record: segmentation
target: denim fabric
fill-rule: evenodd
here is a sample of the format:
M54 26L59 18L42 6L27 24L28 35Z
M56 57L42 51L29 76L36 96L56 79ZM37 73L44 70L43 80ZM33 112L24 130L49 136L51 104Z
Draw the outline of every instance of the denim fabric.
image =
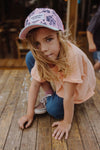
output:
M93 52L93 57L96 62L98 60L100 63L100 51L97 51Z
M60 97L55 94L57 93L52 94L54 95L48 97L47 99L46 108L48 113L52 116L57 119L62 119L64 115L63 102L63 98ZM31 74L31 69L33 68L35 61L34 57L33 56L31 51L29 51L26 56L26 63L29 71Z
M97 55L97 51L93 52L93 57L94 61L97 61L98 60Z
M47 97L47 101L46 106L47 112L52 116L57 119L62 119L64 116L63 100L64 99L56 95L56 93L55 93L51 96Z
M31 51L29 51L26 55L26 64L28 68L29 72L30 73L31 73L31 69L32 69L35 63L35 60L33 56Z
M97 51L97 58L100 63L100 51Z

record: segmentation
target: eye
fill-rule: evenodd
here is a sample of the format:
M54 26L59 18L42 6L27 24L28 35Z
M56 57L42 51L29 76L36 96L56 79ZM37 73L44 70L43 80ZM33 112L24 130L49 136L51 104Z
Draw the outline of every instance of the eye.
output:
M50 42L54 39L52 38L47 38L46 41L48 42Z

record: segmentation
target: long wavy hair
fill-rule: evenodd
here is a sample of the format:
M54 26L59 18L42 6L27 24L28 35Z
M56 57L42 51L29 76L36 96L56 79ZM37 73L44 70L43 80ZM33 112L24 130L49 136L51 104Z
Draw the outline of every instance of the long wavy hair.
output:
M67 40L68 42L69 36L70 35L66 30L65 32L59 31L57 31L57 35L60 43L60 50L58 58L55 60L54 61L47 58L43 55L43 53L35 48L33 42L34 44L34 31L38 30L38 28L32 30L28 33L26 38L30 44L31 48L30 46L33 55L37 64L38 73L39 73L41 79L43 79L50 82L51 81L58 80L58 78L57 74L54 73L50 67L51 63L52 65L57 67L58 73L61 73L65 78L67 75L67 73L71 71L70 68L70 62L68 58L69 58L68 56L69 50Z

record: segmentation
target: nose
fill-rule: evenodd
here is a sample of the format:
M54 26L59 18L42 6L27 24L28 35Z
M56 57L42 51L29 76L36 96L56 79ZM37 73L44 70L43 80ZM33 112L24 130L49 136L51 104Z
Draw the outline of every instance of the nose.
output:
M41 44L41 50L42 52L46 52L48 50L48 46L45 44Z

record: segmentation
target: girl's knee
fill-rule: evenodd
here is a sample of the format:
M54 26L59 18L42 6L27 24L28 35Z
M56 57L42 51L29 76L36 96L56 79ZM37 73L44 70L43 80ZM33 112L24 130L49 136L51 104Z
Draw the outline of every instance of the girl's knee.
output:
M63 99L52 99L52 95L47 101L46 108L48 113L52 116L57 119L59 119L63 118L64 114L63 103Z
M26 63L27 65L31 63L29 62L33 59L34 59L31 51L30 51L26 54L25 61L26 59Z
M34 57L33 56L31 51L29 51L26 55L26 59L25 57L27 67L28 67L29 72L31 72L32 67L33 68L35 61Z
M57 113L56 109L54 109L48 102L46 105L47 112L52 116L56 118L56 113Z

